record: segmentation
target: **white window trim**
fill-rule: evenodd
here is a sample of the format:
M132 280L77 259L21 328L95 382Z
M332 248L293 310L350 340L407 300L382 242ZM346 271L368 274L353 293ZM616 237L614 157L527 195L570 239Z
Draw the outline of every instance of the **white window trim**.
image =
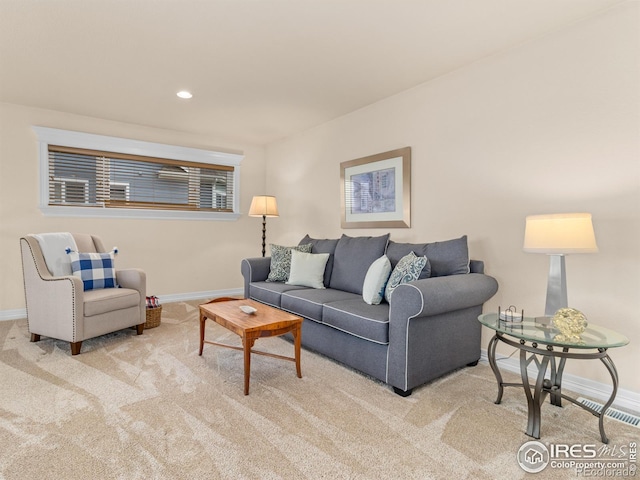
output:
M240 192L240 165L245 155L213 151L134 140L38 126L33 126L39 143L40 191L39 208L45 216L60 217L144 218L155 219L204 220L236 220L241 217L239 204ZM62 146L171 159L234 167L234 187L233 212L182 211L153 209L138 209L93 207L49 206L49 155L48 148L49 144Z

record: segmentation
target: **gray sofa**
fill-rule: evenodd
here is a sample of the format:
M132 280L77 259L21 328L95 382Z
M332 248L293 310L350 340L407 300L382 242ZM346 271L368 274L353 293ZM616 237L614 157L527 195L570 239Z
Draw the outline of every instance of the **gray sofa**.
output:
M329 258L324 271L323 288L311 288L279 281L267 281L272 265L271 257L243 259L241 264L245 297L303 316L302 345L388 384L400 395L409 396L414 388L461 367L475 365L480 358L481 326L476 317L482 313L483 303L496 293L498 286L495 279L484 274L484 262L469 259L466 236L443 242L412 244L389 241L389 235L374 237L349 237L344 235L339 239L314 239L307 236L301 240L300 245L311 245L311 253L329 253ZM389 303L383 300L380 304L370 305L363 300L363 284L372 263L383 255L388 256L392 270L401 258L412 251L418 256L426 256L428 261L418 280L401 284L394 290Z

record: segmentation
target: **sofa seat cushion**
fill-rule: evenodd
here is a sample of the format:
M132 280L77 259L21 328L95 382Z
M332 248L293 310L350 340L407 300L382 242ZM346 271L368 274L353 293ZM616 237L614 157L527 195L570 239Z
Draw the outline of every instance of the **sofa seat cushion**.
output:
M370 305L364 302L361 298L332 302L323 306L323 323L350 334L367 340L381 344L389 344L389 311L390 305L386 303L382 303L378 305Z
M333 289L306 289L304 290L298 290L288 291L282 294L281 301L281 308L295 314L317 322L322 322L323 308L323 304L349 299L355 298L362 301L361 296L351 293Z
M249 297L257 301L279 308L281 307L281 296L283 292L294 290L306 289L307 287L285 284L286 283L261 281L259 282L252 282L249 286Z
M138 306L141 301L139 292L137 290L124 288L111 288L107 289L101 289L89 290L84 292L84 316L89 317L102 314L116 310L120 310Z

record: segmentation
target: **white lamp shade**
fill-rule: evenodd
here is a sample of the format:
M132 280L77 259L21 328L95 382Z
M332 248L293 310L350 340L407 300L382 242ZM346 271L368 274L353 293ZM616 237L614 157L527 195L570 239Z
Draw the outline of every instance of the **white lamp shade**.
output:
M593 227L591 213L569 213L567 214L533 215L526 217L524 244L523 248L525 252L534 253L559 254L590 253L598 251Z
M251 205L249 211L249 216L256 217L266 216L267 217L277 217L279 216L276 199L274 196L254 196L252 200Z

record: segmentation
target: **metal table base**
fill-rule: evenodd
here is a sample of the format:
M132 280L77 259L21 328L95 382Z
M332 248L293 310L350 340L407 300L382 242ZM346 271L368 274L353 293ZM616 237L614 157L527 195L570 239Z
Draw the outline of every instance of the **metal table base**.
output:
M540 349L535 341L528 345L525 340L515 341L505 337L501 332L497 332L488 344L488 359L498 384L498 395L495 403L500 405L505 387L523 387L526 395L528 408L528 420L526 434L536 439L540 439L541 411L541 405L549 394L551 405L562 407L562 398L578 406L599 418L599 428L602 442L608 444L608 439L605 432L603 421L606 411L613 404L618 388L618 374L613 362L607 353L607 348L600 348L595 352L575 353L569 352L569 347L563 347L562 351L556 350L550 345ZM562 379L565 363L568 358L577 359L598 359L604 364L611 376L614 390L600 412L593 409L562 393ZM520 367L522 383L512 383L504 382L495 358L496 345L500 341L520 350ZM528 368L531 362L535 362L539 371L534 385L530 385ZM549 369L549 378L545 377Z

